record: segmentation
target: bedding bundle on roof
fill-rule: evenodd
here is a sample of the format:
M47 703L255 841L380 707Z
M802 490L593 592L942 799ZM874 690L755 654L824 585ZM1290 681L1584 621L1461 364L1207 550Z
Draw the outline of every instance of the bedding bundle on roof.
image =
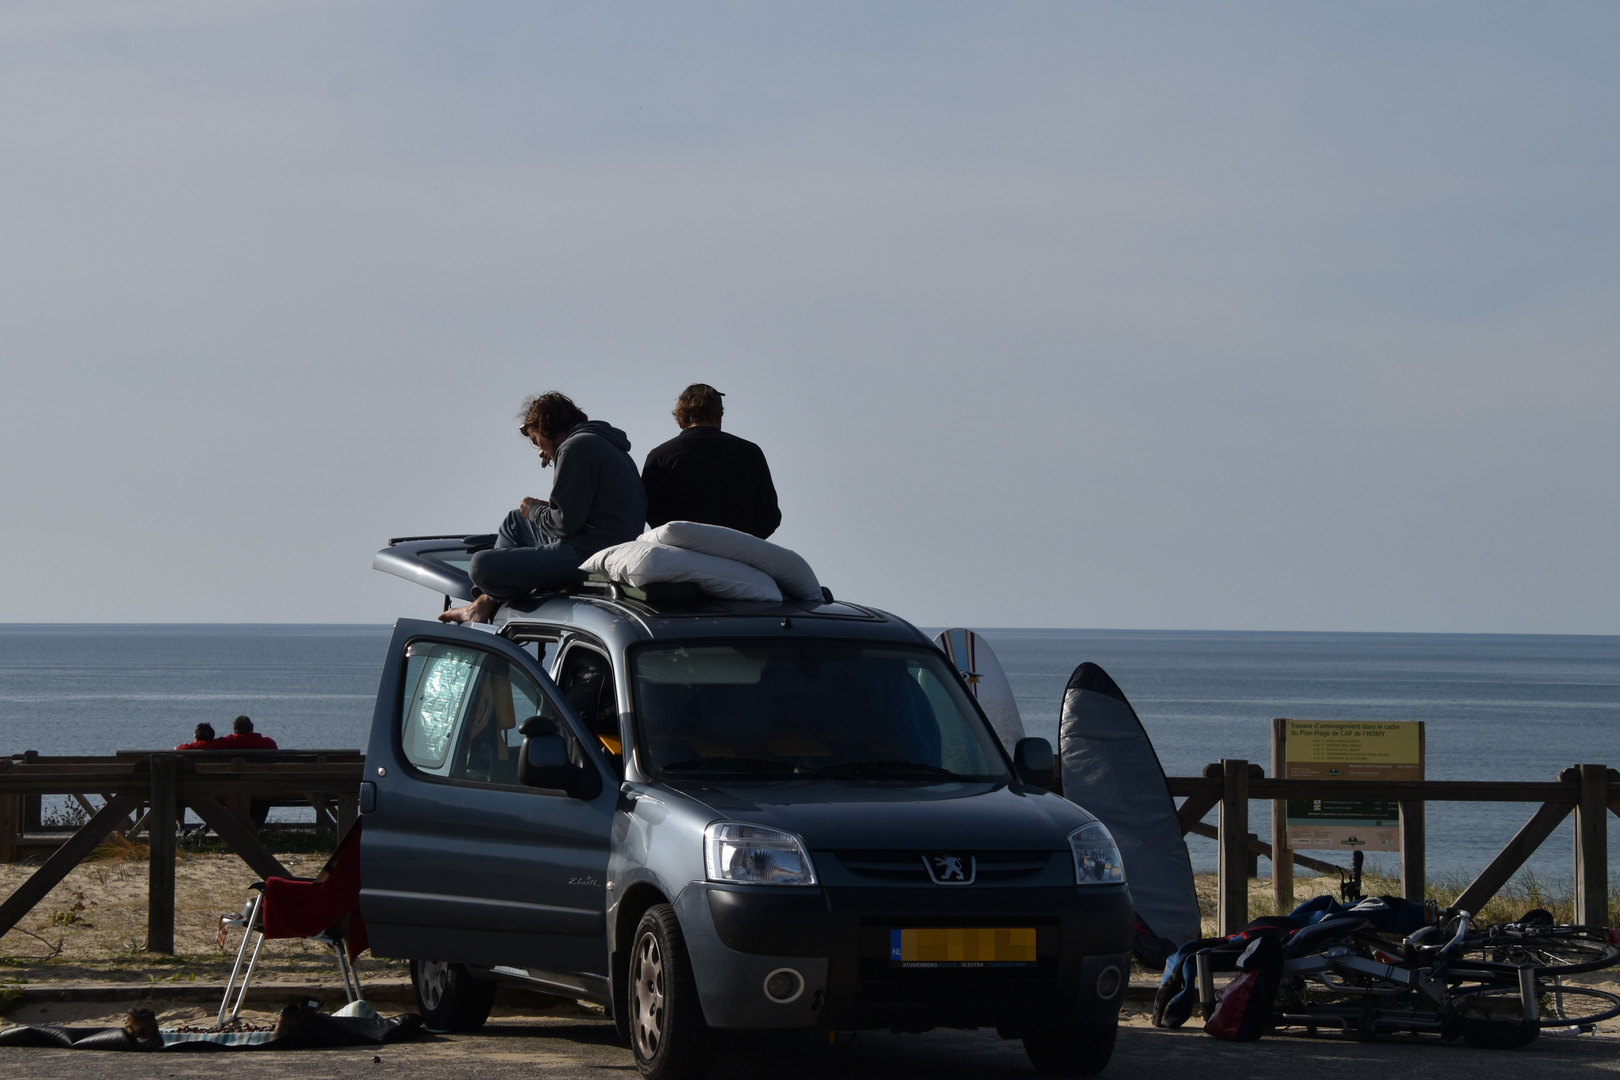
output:
M644 533L637 540L607 548L591 556L581 567L585 572L638 588L651 584L689 582L708 595L724 599L775 602L785 599L819 601L824 598L818 579L806 561L793 551L734 529L676 520Z

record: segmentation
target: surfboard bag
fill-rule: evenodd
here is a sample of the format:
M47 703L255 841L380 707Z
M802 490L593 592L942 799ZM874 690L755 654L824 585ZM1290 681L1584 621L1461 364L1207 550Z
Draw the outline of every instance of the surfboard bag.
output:
M1087 661L1074 670L1065 690L1059 727L1059 753L1062 793L1102 821L1118 843L1139 920L1146 934L1143 962L1154 968L1163 962L1165 947L1158 939L1165 939L1172 948L1200 935L1200 916L1190 859L1161 764L1138 717L1121 690L1101 667Z

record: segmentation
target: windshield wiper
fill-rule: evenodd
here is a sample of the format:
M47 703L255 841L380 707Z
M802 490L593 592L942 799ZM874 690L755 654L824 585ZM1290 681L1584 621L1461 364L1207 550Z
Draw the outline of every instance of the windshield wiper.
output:
M729 757L706 756L660 765L660 769L667 773L728 772L741 771L756 775L796 775L804 772L798 766L775 759L752 757Z
M889 759L874 759L845 762L820 767L818 771L825 775L838 776L843 773L849 778L863 779L874 778L910 779L917 778L961 780L971 779L947 769L919 762Z

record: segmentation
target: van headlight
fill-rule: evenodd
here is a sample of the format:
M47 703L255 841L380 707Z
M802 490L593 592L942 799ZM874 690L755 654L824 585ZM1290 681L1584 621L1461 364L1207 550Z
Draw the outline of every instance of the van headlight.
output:
M801 839L790 833L760 826L734 823L713 823L705 829L705 863L708 880L719 882L764 885L816 885L817 881L811 860Z
M1125 882L1125 872L1117 844L1105 826L1099 822L1092 822L1071 832L1068 837L1074 859L1077 885L1121 884Z

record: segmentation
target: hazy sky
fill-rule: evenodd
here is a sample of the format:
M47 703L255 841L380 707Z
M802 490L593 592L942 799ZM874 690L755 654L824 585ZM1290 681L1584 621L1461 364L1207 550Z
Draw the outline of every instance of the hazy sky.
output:
M936 625L1620 633L1620 8L1612 4L578 4L48 3L0 5L0 621L380 621L437 610L437 597L368 568L390 535L490 530L517 500L551 485L513 421L523 395L555 387L630 434L636 458L676 432L668 411L682 386L701 379L727 392L727 428L765 447L783 499L781 542L804 554L835 593Z

